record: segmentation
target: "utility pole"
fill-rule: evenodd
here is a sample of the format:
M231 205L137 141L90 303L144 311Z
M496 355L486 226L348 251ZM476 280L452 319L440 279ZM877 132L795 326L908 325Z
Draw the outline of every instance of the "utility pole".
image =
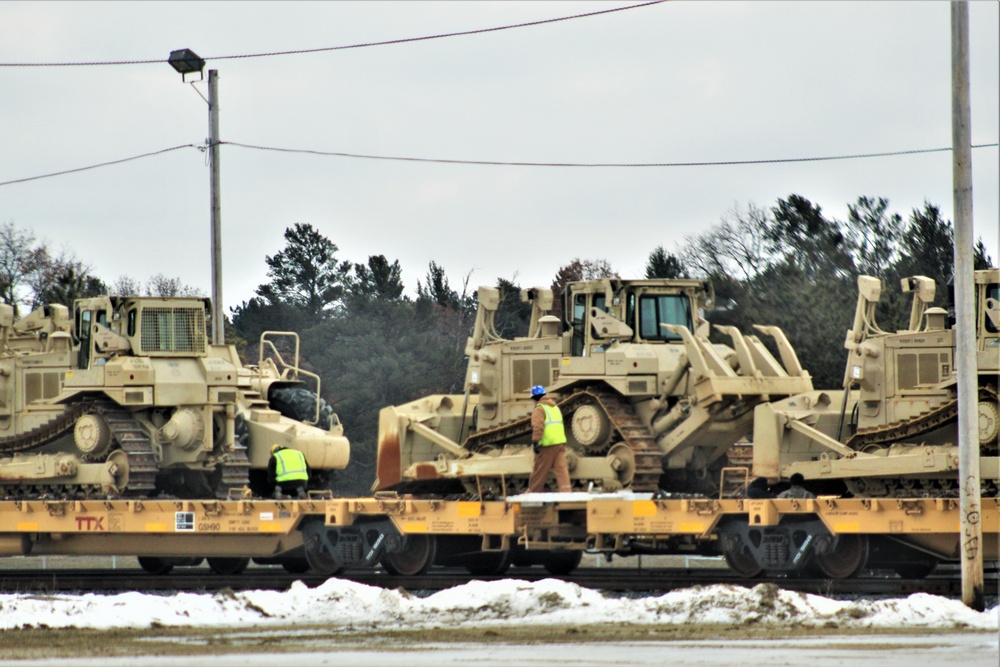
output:
M212 302L212 344L221 345L225 342L223 308L222 283L220 181L220 171L218 71L211 68L208 72L209 137L210 189L211 211Z
M982 545L980 466L978 418L978 382L973 254L973 214L971 163L971 125L969 63L969 8L966 0L954 0L951 4L953 172L955 278L954 283L956 326L955 366L958 384L958 427L962 596L964 604L978 611L985 609Z

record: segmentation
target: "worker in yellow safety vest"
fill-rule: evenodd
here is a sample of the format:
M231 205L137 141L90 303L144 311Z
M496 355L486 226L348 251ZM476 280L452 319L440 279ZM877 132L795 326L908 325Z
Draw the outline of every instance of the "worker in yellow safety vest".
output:
M268 465L268 478L273 488L273 494L276 499L281 498L283 494L300 498L306 498L306 490L309 478L309 467L302 452L287 448L279 444L274 444L271 450L271 458Z
M571 486L566 455L566 436L561 411L542 386L534 386L531 390L531 395L536 404L531 416L533 449L535 454L533 468L529 481L528 492L539 492L543 490L550 472L554 473L559 492L571 492Z

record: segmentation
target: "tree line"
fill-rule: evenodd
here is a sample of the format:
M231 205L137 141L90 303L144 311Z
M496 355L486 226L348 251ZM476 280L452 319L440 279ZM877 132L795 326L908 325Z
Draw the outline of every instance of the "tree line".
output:
M366 493L373 479L379 409L431 394L462 393L465 375L464 347L476 313L476 288L465 275L460 284L452 285L444 268L433 261L409 297L398 262L376 254L359 263L338 257L339 247L309 223L296 223L284 231L284 247L265 257L267 281L256 287L255 296L232 309L225 335L249 364L256 362L256 342L264 330L293 331L300 335L303 366L321 375L323 397L339 415L352 444L352 464L336 483L339 493ZM899 290L899 279L918 274L938 282L937 305L948 305L947 290L953 278L953 228L929 201L905 217L890 210L887 199L861 196L849 206L846 221L830 217L808 199L794 193L771 206L734 209L706 231L688 237L672 252L659 244L647 255L645 278L704 278L712 282L715 298L704 314L711 323L733 325L748 333L754 323L781 326L819 389L840 387L846 355L842 335L852 323L858 275L883 277L886 287L877 315L883 330L902 328L908 320L909 304ZM168 296L199 294L180 280L159 275L143 284L123 276L109 285L91 274L85 264L71 256L53 254L30 233L8 224L0 226L0 298L10 304L72 303L72 299L101 293ZM526 333L531 307L518 299L521 286L515 276L495 279L502 298L495 325L508 338ZM559 296L568 281L618 276L608 260L575 258L559 268L550 282L561 315ZM977 268L992 266L981 240L974 251Z
M32 231L17 227L11 220L0 225L0 301L13 307L16 317L46 304L57 303L71 306L76 299L108 294L131 296L203 296L198 288L185 284L181 279L158 273L144 282L122 275L109 283L96 276L85 262L69 251L55 252L47 243L38 240Z

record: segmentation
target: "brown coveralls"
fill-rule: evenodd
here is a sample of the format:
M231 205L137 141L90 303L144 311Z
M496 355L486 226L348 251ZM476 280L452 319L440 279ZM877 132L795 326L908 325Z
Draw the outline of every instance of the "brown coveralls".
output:
M528 492L538 492L542 491L550 471L555 474L559 492L571 492L571 486L566 456L566 444L541 446L539 453L535 454L533 469L529 481ZM537 443L542 439L545 421L545 410L541 407L542 403L551 406L555 406L555 402L547 396L543 396L538 402L531 415L532 433L532 442Z

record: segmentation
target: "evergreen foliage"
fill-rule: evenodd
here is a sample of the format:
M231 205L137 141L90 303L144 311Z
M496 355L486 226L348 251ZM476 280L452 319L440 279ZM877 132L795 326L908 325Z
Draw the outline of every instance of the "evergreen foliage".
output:
M299 309L308 317L327 317L340 304L352 266L350 262L339 262L336 257L338 247L308 223L296 223L285 231L286 247L275 255L264 257L271 281L257 288L257 294L269 304L285 303Z
M685 268L681 260L674 255L667 252L661 244L655 248L650 254L645 269L645 278L650 279L684 279L689 277Z

